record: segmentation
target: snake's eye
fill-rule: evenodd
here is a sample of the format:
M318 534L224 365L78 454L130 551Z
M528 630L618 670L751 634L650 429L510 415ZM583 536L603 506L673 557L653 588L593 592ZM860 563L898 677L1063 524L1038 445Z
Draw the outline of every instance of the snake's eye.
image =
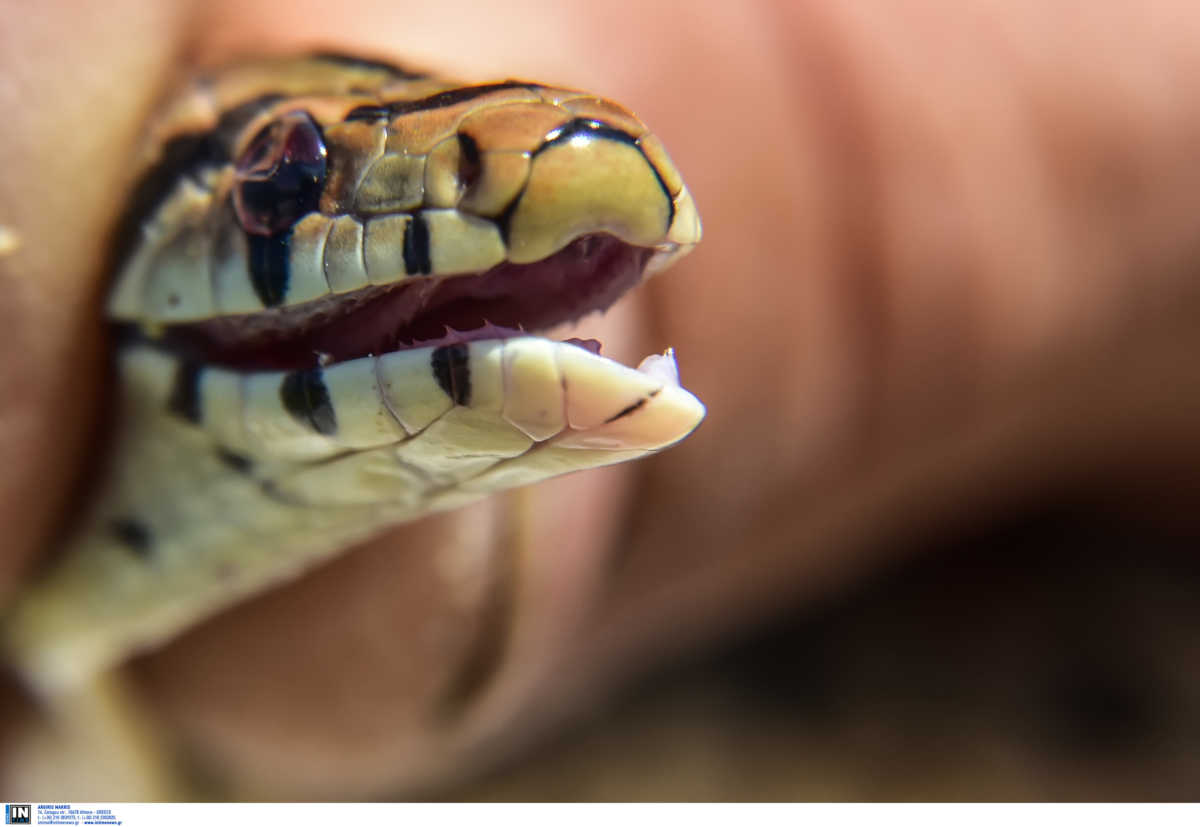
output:
M234 204L239 223L247 233L268 236L286 231L305 215L317 209L326 173L327 153L320 128L306 112L294 111L283 115L261 129L250 142L237 160L233 193Z

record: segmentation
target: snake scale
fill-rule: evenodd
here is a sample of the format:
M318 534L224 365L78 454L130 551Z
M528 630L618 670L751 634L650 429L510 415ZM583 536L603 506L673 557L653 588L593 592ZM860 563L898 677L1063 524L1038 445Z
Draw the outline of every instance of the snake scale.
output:
M704 406L680 386L671 350L633 369L601 356L595 341L559 341L533 335L607 307L644 277L677 260L700 240L700 223L693 201L660 141L628 110L591 94L516 80L466 85L373 60L327 54L242 61L189 82L147 129L127 207L115 232L112 285L107 311L116 340L113 445L70 546L19 599L2 626L7 655L31 686L50 697L79 686L134 653L162 643L212 613L387 527L554 475L639 458L680 441L704 419Z

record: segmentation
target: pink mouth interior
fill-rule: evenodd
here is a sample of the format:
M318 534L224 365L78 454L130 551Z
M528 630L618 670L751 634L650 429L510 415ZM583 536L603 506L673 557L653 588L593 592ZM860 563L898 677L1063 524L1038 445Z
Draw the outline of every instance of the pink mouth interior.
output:
M171 326L166 333L166 343L186 356L240 370L293 370L415 347L425 347L539 331L607 308L639 281L652 250L628 245L608 235L591 235L577 239L545 260L523 265L505 263L479 274L438 278L417 276L401 280L398 284L369 288L287 309ZM598 343L577 342L590 349L598 349Z

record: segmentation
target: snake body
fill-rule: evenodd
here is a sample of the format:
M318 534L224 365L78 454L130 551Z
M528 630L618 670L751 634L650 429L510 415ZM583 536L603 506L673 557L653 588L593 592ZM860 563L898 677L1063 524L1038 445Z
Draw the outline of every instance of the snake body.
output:
M135 186L116 236L109 316L116 329L116 423L111 454L71 546L18 602L2 629L9 657L34 687L50 694L70 689L133 653L161 643L213 612L388 526L558 474L642 457L683 439L704 417L704 406L679 386L671 352L631 369L599 355L595 342L556 341L530 334L607 307L646 274L663 268L699 242L700 224L691 197L658 139L629 111L593 95L521 81L466 85L368 60L328 55L246 61L191 82L148 129Z

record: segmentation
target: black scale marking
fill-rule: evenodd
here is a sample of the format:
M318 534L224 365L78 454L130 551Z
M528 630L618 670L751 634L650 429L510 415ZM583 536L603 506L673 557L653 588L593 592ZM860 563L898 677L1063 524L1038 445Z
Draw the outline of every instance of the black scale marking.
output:
M275 307L280 305L286 297L290 280L290 244L292 232L290 227L287 231L270 236L263 236L247 233L248 249L248 269L255 292L265 307Z
M648 398L644 397L620 411L616 414L606 419L604 424L610 423L632 414L646 404Z
M241 454L236 453L223 448L218 448L216 454L218 459L228 468L242 474L248 474L252 471L254 464L253 460Z
M431 362L433 373L440 387L457 405L470 405L471 389L468 346L463 343L436 348L432 353Z
M447 107L466 102L493 92L521 88L535 91L543 87L537 84L521 81L506 81L496 83L462 87L444 91L420 99L385 102L379 105L368 105L357 107L349 112L343 119L349 121L370 121L388 119L401 115Z
M477 181L482 171L480 153L477 141L468 133L460 132L456 135L460 150L459 179L464 189L470 189Z
M633 136L617 128L593 119L585 118L576 118L567 122L550 133L542 144L532 152L534 157L553 146L568 141L574 137L581 135L615 141L639 148L637 141Z
M284 377L280 390L280 396L285 409L299 422L308 426L322 435L331 435L337 432L336 417L327 388L323 380L323 374L320 368L291 372Z
M114 537L131 552L136 556L143 559L149 558L153 551L153 536L147 525L133 518L125 517L112 520L110 527Z
M428 223L421 213L414 213L405 230L402 250L406 273L410 275L422 274L427 275L432 272L430 238Z
M202 415L199 385L202 369L197 363L184 360L178 363L167 403L167 407L170 412L188 421L196 424L200 423Z
M390 110L385 106L365 105L354 108L343 118L344 122L366 122L371 123L386 120L390 118Z

